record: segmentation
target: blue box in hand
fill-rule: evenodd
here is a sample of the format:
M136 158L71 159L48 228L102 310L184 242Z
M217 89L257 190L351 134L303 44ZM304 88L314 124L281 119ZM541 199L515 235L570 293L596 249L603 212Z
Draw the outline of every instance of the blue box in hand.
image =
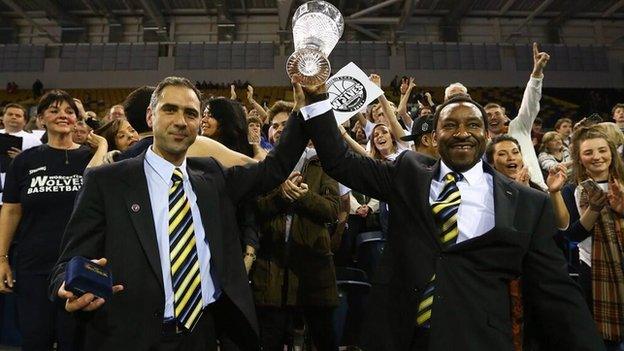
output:
M75 296L80 296L86 293L91 293L98 297L106 299L112 297L112 275L110 270L106 267L101 266L81 256L75 256L68 262L65 277L65 289L72 292Z

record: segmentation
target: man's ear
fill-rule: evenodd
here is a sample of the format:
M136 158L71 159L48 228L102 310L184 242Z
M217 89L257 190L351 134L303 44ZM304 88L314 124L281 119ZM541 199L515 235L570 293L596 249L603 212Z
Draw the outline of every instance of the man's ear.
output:
M435 130L429 135L431 135L432 145L437 147L438 143L436 131Z
M150 129L153 128L153 113L151 107L148 107L146 111L146 122L148 126Z

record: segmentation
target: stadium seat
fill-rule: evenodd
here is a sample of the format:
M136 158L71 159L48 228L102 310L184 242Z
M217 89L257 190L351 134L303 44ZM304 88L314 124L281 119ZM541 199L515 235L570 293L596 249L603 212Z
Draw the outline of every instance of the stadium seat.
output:
M367 274L362 270L349 267L336 267L336 273L339 304L334 313L334 329L337 342L341 345L353 345L356 340L360 325L364 312L364 307L371 286L368 280Z
M373 278L373 273L378 263L386 241L384 233L381 231L371 231L367 232L359 233L356 238L357 265L361 269L366 272L367 276Z

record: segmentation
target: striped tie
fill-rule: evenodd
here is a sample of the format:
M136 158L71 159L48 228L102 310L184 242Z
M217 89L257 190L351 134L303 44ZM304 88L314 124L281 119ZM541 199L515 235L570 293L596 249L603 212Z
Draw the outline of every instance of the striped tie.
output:
M201 315L203 303L201 289L201 282L192 215L189 202L184 191L183 182L183 174L179 168L175 168L172 177L173 184L169 190L169 224L168 228L170 249L171 271L174 299L174 314L180 324L191 331Z
M444 177L445 185L437 200L431 204L431 207L437 224L441 229L441 234L439 238L443 248L445 248L455 244L458 235L457 214L461 198L456 182L462 179L462 174L451 172ZM435 273L428 283L424 291L418 307L417 320L417 325L428 329L431 316L433 300L435 289Z

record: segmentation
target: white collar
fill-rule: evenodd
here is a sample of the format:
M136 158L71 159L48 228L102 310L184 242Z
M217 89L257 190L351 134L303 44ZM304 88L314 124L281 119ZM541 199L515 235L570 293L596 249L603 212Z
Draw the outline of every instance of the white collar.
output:
M460 172L463 177L462 181L465 180L469 185L473 185L477 184L482 179L484 174L483 165L483 161L479 160L472 168L464 172ZM451 172L455 172L448 167L442 160L440 163L440 172L438 178L439 181L442 181L443 177L447 174Z
M173 172L175 168L179 168L183 175L183 179L188 179L188 176L186 168L186 159L185 157L181 165L177 167L171 163L155 153L152 148L154 146L150 146L147 151L145 157L146 161L151 167L163 180L166 184L171 184Z

